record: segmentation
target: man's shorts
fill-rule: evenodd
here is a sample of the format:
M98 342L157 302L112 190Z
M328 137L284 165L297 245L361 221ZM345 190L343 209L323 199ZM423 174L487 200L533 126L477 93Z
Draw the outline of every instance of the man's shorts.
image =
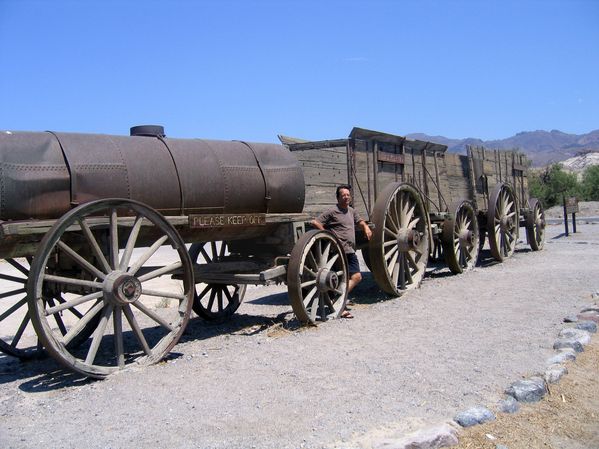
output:
M348 265L348 271L350 276L356 273L359 273L360 271L359 261L357 255L354 253L348 253L346 254Z

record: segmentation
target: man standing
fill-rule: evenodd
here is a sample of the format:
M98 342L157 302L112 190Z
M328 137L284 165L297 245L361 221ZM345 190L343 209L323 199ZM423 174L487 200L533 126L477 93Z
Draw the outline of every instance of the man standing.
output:
M372 233L366 222L362 219L356 210L350 206L351 200L351 186L347 185L342 185L337 187L336 192L337 204L324 212L311 222L312 226L321 230L328 230L333 233L340 242L345 253L348 265L349 279L347 294L362 280L359 266L359 262L355 250L356 246L355 235L355 226L359 225L362 229L367 239L370 240ZM347 311L341 316L347 318L353 318Z

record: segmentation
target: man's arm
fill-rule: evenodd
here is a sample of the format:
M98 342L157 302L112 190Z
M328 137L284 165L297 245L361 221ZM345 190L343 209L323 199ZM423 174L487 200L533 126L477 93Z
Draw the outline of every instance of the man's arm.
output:
M367 239L370 240L372 236L372 232L370 228L366 222L364 221L366 220L360 220L358 223L358 224L362 229Z
M315 228L321 230L325 230L324 225L319 221L320 220L314 219L311 221L311 225Z

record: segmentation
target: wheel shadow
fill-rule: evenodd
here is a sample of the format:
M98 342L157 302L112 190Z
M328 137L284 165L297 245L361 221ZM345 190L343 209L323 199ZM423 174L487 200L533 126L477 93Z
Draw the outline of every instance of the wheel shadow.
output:
M362 304L366 305L393 299L394 297L381 290L381 289L375 281L372 273L368 271L364 272L361 272L362 280L350 293L348 297L349 300L357 304Z
M270 329L275 327L284 329L290 332L298 330L302 328L301 324L290 309L275 316L265 316L261 315L237 313L228 320L223 322L214 322L206 321L198 317L191 319L179 341L179 343L205 340L226 334L251 336L266 332Z
M6 355L0 355L0 384L11 383L20 380L25 380L17 386L22 391L30 393L46 392L67 387L75 387L85 385L96 381L96 380L68 370L46 354L42 354L32 359L22 360L18 358Z
M0 353L0 384L5 384L22 381L17 387L27 393L42 392L85 385L100 380L87 377L63 366L43 351L38 357L26 360ZM310 328L301 325L289 306L289 310L274 316L268 316L238 313L225 322L217 323L206 321L198 317L193 317L188 323L178 343L206 340L225 334L250 336L263 333L276 337ZM287 293L277 293L251 301L254 303L280 305L288 304ZM162 361L172 360L185 356L175 347ZM144 328L144 333L150 341L153 334L159 335L160 328ZM124 332L124 341L135 342L135 337L132 332ZM106 341L102 343L111 346L114 341L112 336L105 336ZM87 343L77 350L83 353L87 350ZM100 351L97 356L102 358Z

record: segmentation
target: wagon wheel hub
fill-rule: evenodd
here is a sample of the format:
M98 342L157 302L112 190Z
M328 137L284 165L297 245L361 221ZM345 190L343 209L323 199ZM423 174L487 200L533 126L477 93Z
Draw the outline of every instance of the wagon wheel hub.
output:
M538 229L545 229L546 225L545 220L542 218L540 218L536 220L535 225L537 228Z
M317 277L317 281L316 283L318 291L323 292L334 290L337 290L339 286L339 277L334 271L324 268L318 271Z
M117 305L124 305L133 303L138 300L142 292L141 282L135 277L119 271L112 271L106 278L103 284L103 290L105 298Z
M474 235L472 231L466 228L465 228L460 232L459 237L460 241L462 245L468 247L472 247L474 243Z
M420 234L417 230L413 229L401 229L398 233L397 242L399 250L403 252L409 251L416 250L420 243L421 239Z
M500 222L500 228L502 231L506 231L510 229L511 220L505 215L501 217Z

